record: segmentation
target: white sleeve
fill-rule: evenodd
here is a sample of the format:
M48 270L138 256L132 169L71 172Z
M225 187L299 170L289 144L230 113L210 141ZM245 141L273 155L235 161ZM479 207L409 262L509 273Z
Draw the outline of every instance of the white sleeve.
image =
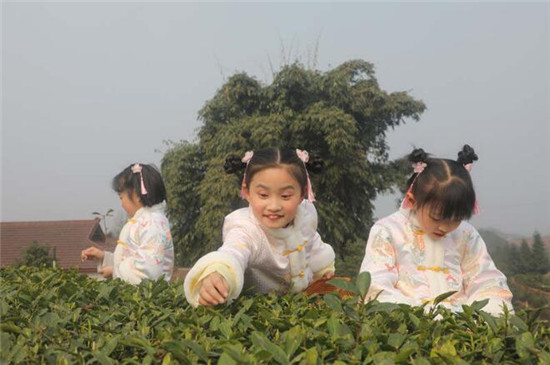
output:
M503 313L503 305L507 306L509 310L513 309L511 302L512 294L507 285L505 276L496 267L487 250L484 242L478 232L474 230L471 240L467 244L461 265L462 270L464 274L464 286L467 297L467 302L469 305L476 301L480 301L485 299L489 299L489 303L482 309L494 315L499 315Z
M308 253L308 258L307 260L314 275L314 279L317 279L329 272L334 272L335 253L332 247L328 244L323 242L319 234L316 231L315 234L310 238L309 242L310 249Z
M223 276L229 285L230 289L226 300L230 302L238 297L241 293L244 281L244 273L247 267L253 251L254 243L254 234L248 225L234 225L230 222L224 222L224 243L216 252L212 252L204 256L196 262L185 278L184 285L184 289L187 301L194 307L199 305L201 283L204 278L213 272L216 272Z
M104 251L104 256L103 260L99 262L97 268L98 272L104 268L108 266L114 266L114 255L113 253L108 251Z
M304 213L300 223L304 232L309 232L306 244L307 261L314 276L314 280L322 277L325 273L334 272L335 253L332 246L322 241L321 237L317 231L318 221L318 217L316 209L314 205L306 201L303 205L304 209Z
M420 305L419 301L414 298L406 296L396 287L399 275L397 266L395 249L392 243L392 237L390 232L385 228L375 224L371 229L366 247L365 256L361 265L360 272L368 271L371 276L371 285L367 295L367 299L372 299L378 295L378 300L382 302L404 303L411 305Z

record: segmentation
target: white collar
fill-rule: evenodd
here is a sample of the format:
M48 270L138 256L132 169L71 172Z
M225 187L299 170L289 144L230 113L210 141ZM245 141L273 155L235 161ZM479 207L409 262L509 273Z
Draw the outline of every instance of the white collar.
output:
M137 219L147 212L152 213L157 212L161 212L159 213L164 214L164 211L166 206L166 202L164 201L160 203L149 207L142 206L144 207L139 208L131 219Z

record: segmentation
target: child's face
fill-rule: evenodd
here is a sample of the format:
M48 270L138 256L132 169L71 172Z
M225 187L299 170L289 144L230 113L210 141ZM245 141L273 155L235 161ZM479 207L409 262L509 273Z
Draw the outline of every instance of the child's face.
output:
M244 189L245 197L252 209L254 215L259 222L268 228L281 228L286 226L293 221L299 205L303 199L302 191L298 182L284 167L269 168L256 173L250 182L250 189Z
M431 238L435 240L440 239L453 231L460 225L461 221L451 220L446 220L440 219L438 214L435 210L431 209L430 205L425 205L416 211L417 219L423 231Z
M121 205L128 215L128 216L133 217L135 214L143 205L139 199L139 198L136 192L134 191L132 195L128 194L128 192L124 191L118 194L121 201Z

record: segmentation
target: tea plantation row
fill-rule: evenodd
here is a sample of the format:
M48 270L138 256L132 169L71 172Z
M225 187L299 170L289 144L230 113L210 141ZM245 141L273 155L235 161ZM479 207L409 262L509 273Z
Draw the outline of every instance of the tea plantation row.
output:
M136 287L118 281L96 281L74 271L27 268L1 268L0 299L1 330L0 331L1 363L43 363L62 364L85 363L102 364L125 363L184 363L252 364L261 363L298 364L388 364L401 363L428 364L505 363L550 364L549 323L538 319L536 310L495 318L480 310L484 303L476 303L459 314L452 314L442 308L431 310L419 307L373 302L362 305L358 298L368 287L370 278L361 275L356 283L339 283L358 295L341 299L333 294L308 298L303 294L279 296L275 295L244 295L233 304L214 308L190 308L185 300L181 283L170 284L161 280L156 282L147 281Z

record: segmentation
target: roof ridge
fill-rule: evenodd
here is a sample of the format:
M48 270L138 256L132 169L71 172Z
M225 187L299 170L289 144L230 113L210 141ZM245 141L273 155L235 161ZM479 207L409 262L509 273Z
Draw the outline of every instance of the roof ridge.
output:
M83 220L85 219L79 220L61 220L39 221L1 221L0 224L38 224L43 223L41 224L62 223L85 223L83 222L90 223L91 223L100 219L98 218L92 218L94 219Z

